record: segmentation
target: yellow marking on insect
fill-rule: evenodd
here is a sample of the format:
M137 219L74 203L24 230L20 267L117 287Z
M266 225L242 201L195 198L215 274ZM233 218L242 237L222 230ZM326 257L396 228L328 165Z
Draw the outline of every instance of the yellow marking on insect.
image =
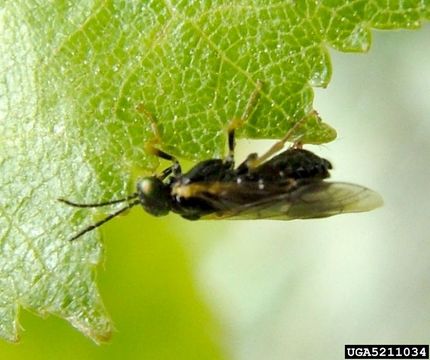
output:
M199 184L198 183L185 185L181 184L175 184L172 189L172 194L180 197L187 198L195 197L204 192L211 194L219 194L226 190L226 185L219 182L211 182L213 183Z

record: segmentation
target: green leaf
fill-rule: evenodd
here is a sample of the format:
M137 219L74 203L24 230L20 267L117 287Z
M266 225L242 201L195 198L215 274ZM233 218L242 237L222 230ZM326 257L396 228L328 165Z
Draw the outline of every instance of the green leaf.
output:
M21 307L41 315L54 314L63 318L97 342L109 339L112 326L95 284L95 267L100 262L102 250L96 231L73 243L66 241L72 234L93 220L86 209L77 211L55 201L59 196L78 201L97 201L124 196L140 171L155 168L158 161L144 152L145 144L155 138L151 114L157 127L162 148L178 156L196 160L223 155L225 151L225 130L230 120L241 115L259 79L264 82L260 100L238 136L254 138L281 138L295 122L312 112L313 86L327 86L331 72L328 47L344 51L364 52L370 47L370 29L418 28L422 20L430 18L430 5L425 1L334 1L199 1L114 1L46 2L42 5L32 1L3 2L0 9L1 40L0 45L0 214L0 335L10 341L18 341L18 313ZM319 143L334 140L335 131L314 116L301 131L304 142Z

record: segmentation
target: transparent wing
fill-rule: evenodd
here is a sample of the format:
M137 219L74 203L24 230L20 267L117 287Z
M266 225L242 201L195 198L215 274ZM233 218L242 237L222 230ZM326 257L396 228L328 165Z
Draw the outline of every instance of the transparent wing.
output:
M290 185L265 185L264 189L253 183L246 184L218 183L207 184L199 189L195 188L192 196L203 199L212 205L217 211L201 218L204 219L263 219L286 220L329 217L337 214L369 211L381 206L383 201L380 195L373 191L360 185L338 182L313 181L294 187Z

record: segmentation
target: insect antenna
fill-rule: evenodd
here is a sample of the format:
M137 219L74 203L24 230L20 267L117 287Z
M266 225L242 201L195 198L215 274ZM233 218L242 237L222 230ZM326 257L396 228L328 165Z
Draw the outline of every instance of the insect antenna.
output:
M68 205L75 207L85 208L92 207L101 207L105 206L119 203L128 201L134 199L138 197L138 193L134 193L122 199L113 200L105 202L97 203L87 203L85 204L81 203L77 203L61 198L58 199L58 201L62 202Z
M73 241L77 239L86 233L93 230L94 229L99 227L110 220L124 212L129 209L139 204L140 202L139 200L135 200L135 201L122 208L115 212L107 216L103 219L85 228L81 231L68 240ZM117 202L115 203L119 202L121 201L115 201ZM63 201L66 203L68 202Z

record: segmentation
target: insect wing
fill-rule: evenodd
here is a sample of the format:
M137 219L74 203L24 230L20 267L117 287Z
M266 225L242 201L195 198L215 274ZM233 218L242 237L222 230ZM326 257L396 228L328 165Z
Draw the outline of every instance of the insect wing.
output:
M280 219L295 219L318 218L327 217L339 214L345 213L364 212L372 210L383 205L382 197L377 193L372 190L356 184L337 182L315 182L298 189L290 195L290 205L286 214L286 218L280 217Z
M380 195L369 189L355 184L336 182L315 181L293 188L286 186L267 186L263 189L259 189L254 183L248 184L219 184L216 191L212 194L204 193L196 194L212 204L218 211L201 218L204 219L262 219L285 220L316 218L322 218L344 213L362 212L372 210L382 205L383 201Z

